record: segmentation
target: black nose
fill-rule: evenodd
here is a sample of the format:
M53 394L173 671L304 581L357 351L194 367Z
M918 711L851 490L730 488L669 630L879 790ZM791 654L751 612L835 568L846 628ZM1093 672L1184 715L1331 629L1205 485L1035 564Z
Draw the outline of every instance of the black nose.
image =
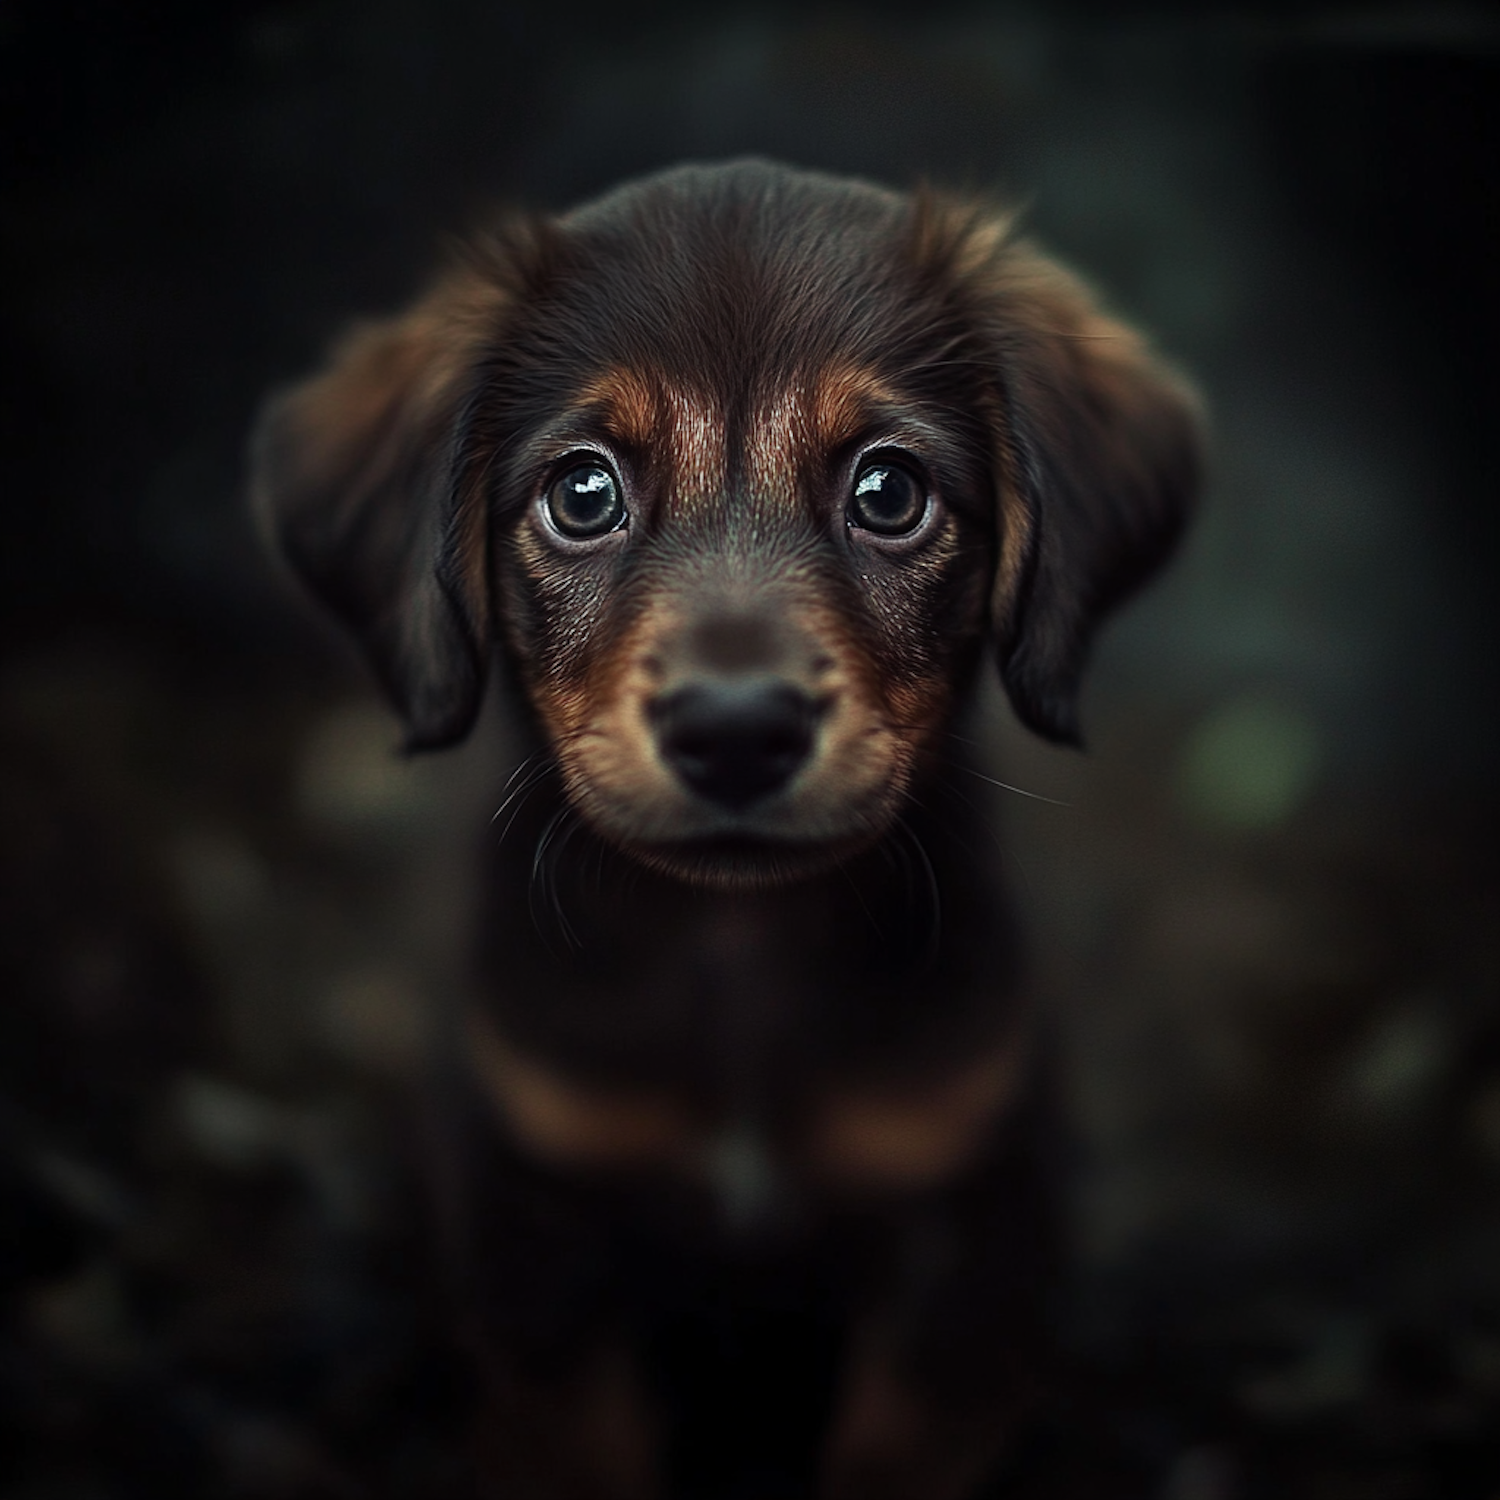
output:
M706 799L738 811L784 787L807 758L813 743L818 708L805 694L781 681L753 678L746 680L688 684L654 704L652 714L660 753L686 784Z

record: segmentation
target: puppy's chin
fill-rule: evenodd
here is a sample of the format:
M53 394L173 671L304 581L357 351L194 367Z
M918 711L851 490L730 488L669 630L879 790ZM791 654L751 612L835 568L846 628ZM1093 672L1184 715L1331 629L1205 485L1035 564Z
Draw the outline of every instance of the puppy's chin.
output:
M822 874L870 847L880 837L877 830L856 837L817 843L742 836L724 836L675 842L620 844L627 854L655 872L688 883L719 891L752 891L790 884Z

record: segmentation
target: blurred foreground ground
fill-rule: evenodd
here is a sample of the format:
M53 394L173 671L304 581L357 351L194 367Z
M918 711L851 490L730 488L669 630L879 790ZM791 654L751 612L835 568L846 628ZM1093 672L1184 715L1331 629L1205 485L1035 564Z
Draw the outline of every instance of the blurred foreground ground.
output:
M153 642L82 638L11 666L0 685L1 897L11 918L0 960L0 1086L3 1090L0 1377L6 1500L131 1496L439 1496L457 1467L459 1390L443 1349L400 1132L399 1085L420 1063L425 1018L459 977L465 863L506 767L492 741L409 764L391 755L394 727L378 705L334 681L322 692L239 678L205 693L202 665ZM1227 715L1106 713L1088 760L1030 747L1018 730L1002 730L1010 779L1067 806L1007 798L1004 838L1067 1043L1076 1126L1080 1255L1074 1388L1054 1438L1035 1457L1037 1494L1333 1500L1493 1499L1500 1462L1500 1033L1492 1003L1500 968L1494 809L1418 798L1371 807L1335 787L1292 786L1294 734L1263 704ZM1266 766L1300 806L1269 832Z

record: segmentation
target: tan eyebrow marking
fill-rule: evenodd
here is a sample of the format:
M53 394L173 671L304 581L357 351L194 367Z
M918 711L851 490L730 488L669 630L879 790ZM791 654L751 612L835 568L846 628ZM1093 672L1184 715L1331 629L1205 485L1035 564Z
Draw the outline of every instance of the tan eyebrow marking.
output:
M850 364L832 366L821 372L813 388L809 405L809 420L815 439L826 452L854 439L868 422L874 408L896 405L900 398L898 392L874 370Z
M673 469L673 488L680 500L690 506L713 501L721 494L727 481L726 425L721 411L717 411L703 396L669 387L665 394L673 425L670 438Z
M804 466L822 461L829 453L860 436L877 408L896 404L900 395L876 371L853 364L839 363L824 368L781 389L750 422L746 443L746 468L753 482L769 486Z
M625 367L614 367L597 376L580 389L575 409L595 408L600 410L606 431L620 442L638 447L645 447L658 437L664 414L662 395L658 387L640 373Z
M727 470L725 426L722 413L705 397L689 391L651 371L616 366L601 373L582 386L573 405L574 412L596 414L610 438L665 461L668 475L667 489L689 502L713 499L723 488Z

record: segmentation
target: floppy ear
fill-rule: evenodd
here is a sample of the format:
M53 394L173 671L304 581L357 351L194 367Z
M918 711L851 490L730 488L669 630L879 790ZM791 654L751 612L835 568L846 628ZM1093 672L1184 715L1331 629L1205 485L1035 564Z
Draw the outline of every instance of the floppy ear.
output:
M1104 615L1147 579L1174 549L1202 483L1199 405L1189 387L1157 361L1139 334L1102 313L1079 280L1028 246L1006 241L1004 229L991 224L981 277L1002 371L1003 440L1008 482L1002 498L1002 546L992 613L1001 675L1016 714L1032 729L1055 742L1080 743L1076 696L1093 634Z
M477 715L490 636L486 505L481 485L464 482L460 454L465 409L486 351L493 344L511 295L497 269L475 263L455 269L406 315L357 327L336 347L326 370L306 382L269 399L252 442L252 500L274 542L314 593L352 629L387 693L407 723L409 748L436 747L462 738Z

